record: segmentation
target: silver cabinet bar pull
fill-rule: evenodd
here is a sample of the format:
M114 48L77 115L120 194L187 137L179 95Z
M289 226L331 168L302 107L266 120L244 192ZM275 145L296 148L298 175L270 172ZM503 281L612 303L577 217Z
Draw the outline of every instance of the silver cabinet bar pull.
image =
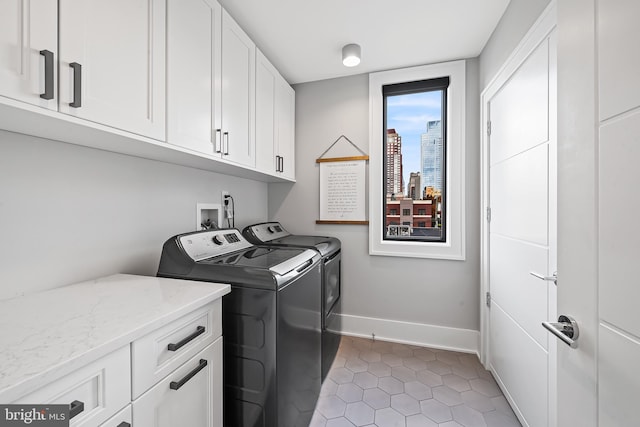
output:
M229 132L224 132L223 135L223 151L224 149L223 155L229 155Z
M544 327L566 344L573 348L577 348L577 340L579 336L579 330L577 322L572 317L564 315L560 315L557 322L542 322L542 326Z
M557 272L554 272L552 276L545 276L538 273L532 272L529 274L539 279L546 281L553 281L556 286L557 286Z
M220 140L220 147L221 147L222 144L220 136L221 134L221 129L217 128L219 129L215 129L214 144L214 149L215 153L221 153L221 148L219 148L218 147L218 143Z

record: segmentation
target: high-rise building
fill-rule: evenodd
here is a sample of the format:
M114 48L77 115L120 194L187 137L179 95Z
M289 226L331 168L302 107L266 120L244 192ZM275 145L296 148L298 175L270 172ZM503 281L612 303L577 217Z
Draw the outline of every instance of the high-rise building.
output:
M395 195L399 193L402 193L404 184L402 174L402 165L401 136L397 134L396 129L387 129L386 160L386 191L387 195Z
M422 178L422 186L426 187L430 186L439 191L443 191L443 170L442 166L443 156L443 142L441 120L427 121L426 132L421 135L421 156Z
M418 200L422 198L421 183L421 172L410 172L409 182L407 186L407 197L414 200Z

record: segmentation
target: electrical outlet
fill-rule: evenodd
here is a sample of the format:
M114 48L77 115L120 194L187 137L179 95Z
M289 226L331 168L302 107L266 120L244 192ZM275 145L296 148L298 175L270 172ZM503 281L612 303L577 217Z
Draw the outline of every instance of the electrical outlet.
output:
M224 219L232 219L233 217L232 201L230 197L230 193L227 191L222 190L221 194L222 198L222 206L224 215Z
M225 207L225 196L229 196L231 194L228 191L224 190L222 190L221 193L221 206ZM229 201L228 201L229 203L231 202Z

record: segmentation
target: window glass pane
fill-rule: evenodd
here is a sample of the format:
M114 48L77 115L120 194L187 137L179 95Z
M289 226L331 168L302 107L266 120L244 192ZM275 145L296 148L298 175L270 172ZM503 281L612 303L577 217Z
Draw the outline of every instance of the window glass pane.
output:
M384 151L385 155L384 178L385 198L385 239L429 241L445 241L444 223L445 192L446 136L442 131L446 128L445 105L447 80L443 86L442 79L422 81L384 87L385 143ZM396 212L401 212L399 219Z

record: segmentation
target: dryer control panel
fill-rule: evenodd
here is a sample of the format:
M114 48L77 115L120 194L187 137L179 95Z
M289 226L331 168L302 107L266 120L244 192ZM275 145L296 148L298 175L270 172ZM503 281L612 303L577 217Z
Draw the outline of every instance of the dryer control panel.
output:
M193 233L180 236L179 240L182 247L189 257L196 261L227 254L254 246L245 240L238 229L219 229Z
M270 222L266 223L256 224L248 228L253 235L258 241L266 243L276 239L278 239L289 236L291 234L285 230L279 222Z

